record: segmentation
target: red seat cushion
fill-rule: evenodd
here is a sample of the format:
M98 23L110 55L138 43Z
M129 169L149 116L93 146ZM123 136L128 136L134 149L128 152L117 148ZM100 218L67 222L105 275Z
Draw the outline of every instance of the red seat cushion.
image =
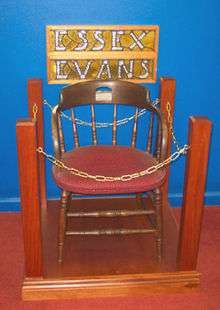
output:
M93 175L118 176L130 174L144 170L156 163L155 159L149 154L134 148L123 146L100 145L96 146L90 146L75 148L73 151L64 153L61 160L69 167L75 168ZM166 173L165 174L165 169L161 169L152 174L143 176L127 181L102 182L87 178L83 178L72 174L66 170L53 166L53 176L57 185L64 190L78 194L85 194L89 195L98 194L120 194L135 193L148 191L160 186L164 181Z

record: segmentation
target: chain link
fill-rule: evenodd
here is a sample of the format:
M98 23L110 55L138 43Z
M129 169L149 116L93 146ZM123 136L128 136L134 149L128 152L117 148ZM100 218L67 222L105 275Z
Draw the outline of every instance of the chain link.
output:
M44 155L46 158L56 166L63 169L67 170L69 173L83 178L87 178L95 180L99 182L104 182L123 181L123 182L131 180L142 176L149 175L166 166L170 163L178 159L180 155L186 154L187 150L189 149L189 145L184 145L182 148L175 152L165 160L163 162L153 165L145 170L140 171L132 174L128 174L114 177L113 176L95 175L90 174L84 171L79 170L75 168L69 167L63 162L60 160L49 154L48 154L40 147L37 148L37 152Z
M36 121L37 120L38 106L35 102L32 109L33 115L33 117Z
M134 119L135 117L135 113L134 115L118 120L117 119L116 126L120 126L125 124ZM104 128L111 127L113 126L113 122L96 122L95 126L97 127L95 128ZM77 125L93 127L91 122L87 122L83 120L76 118L75 119ZM73 119L63 112L61 112L61 116L64 118L69 120L70 122ZM50 105L46 99L44 99L43 103L50 108L51 112L53 110L53 106L51 104ZM139 117L145 114L148 111L145 109L141 109L138 113L138 117ZM159 104L160 100L158 98L153 101L152 105L155 107Z
M166 108L167 112L167 118L169 126L169 130L172 136L172 140L178 152L180 149L179 144L178 144L174 130L173 123L173 119L171 113L171 106L169 101L168 100Z

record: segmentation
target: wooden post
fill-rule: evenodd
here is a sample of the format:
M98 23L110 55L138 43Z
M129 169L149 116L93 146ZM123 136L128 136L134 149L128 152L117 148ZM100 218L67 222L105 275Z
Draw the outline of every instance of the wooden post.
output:
M44 148L44 121L43 108L42 87L42 80L40 79L31 79L29 80L28 81L28 105L29 117L33 118L34 116L33 111L33 107L36 103L37 107L37 140L38 146L40 146ZM39 178L40 186L41 208L46 209L47 204L46 189L45 168L45 161L44 157L40 154L38 154L39 166Z
M27 278L31 277L39 277L43 276L42 250L41 231L40 190L38 164L38 158L36 150L37 146L37 140L36 121L29 119L17 121L16 128L18 158L20 182L20 189L22 213L25 260L25 275Z
M190 146L187 157L186 166L184 191L180 229L179 241L177 259L177 267L179 271L190 271L196 269L198 252L199 248L200 235L203 213L204 205L203 201L206 181L207 168L209 151L210 137L212 124L206 117L191 117L189 121L189 134L188 143Z
M168 125L167 101L168 103L169 101L170 105L171 119L173 123L174 111L175 94L176 86L176 80L172 78L164 77L163 76L160 80L160 91L159 89L160 104L161 110L164 114L166 120ZM163 186L162 191L163 206L164 205L168 205L168 196L169 176L169 166L167 166L167 179ZM171 153L172 136L171 135L169 131L168 133L168 144L167 157L169 157Z

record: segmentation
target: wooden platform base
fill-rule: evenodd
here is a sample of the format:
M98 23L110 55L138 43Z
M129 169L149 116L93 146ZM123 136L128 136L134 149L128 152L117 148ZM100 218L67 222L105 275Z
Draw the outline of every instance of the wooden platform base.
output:
M164 211L164 252L162 264L158 265L156 257L155 238L151 235L111 236L82 236L66 237L63 262L60 266L57 261L58 201L49 201L47 211L42 218L44 257L44 278L26 278L23 283L22 293L24 300L35 299L47 299L113 296L144 294L151 292L178 292L197 287L200 281L200 275L196 271L176 272L176 257L178 233L177 224L171 208L166 207ZM96 218L88 219L82 218L70 219L68 225L74 229L115 228L120 227L125 228L148 227L149 223L146 216L134 216L136 217L101 219ZM137 202L134 198L102 199L97 200L91 199L75 199L72 204L72 211L78 212L82 211L118 209L133 209L138 207Z
M191 290L196 288L200 281L200 276L198 272L191 272L156 273L152 274L139 274L110 276L93 278L85 278L56 280L50 279L25 279L23 286L23 300L57 299L103 297L143 295L149 293L172 292L182 292Z
M85 237L81 236L68 237L65 243L63 265L58 265L57 260L57 243L58 213L57 202L51 202L47 204L45 182L45 157L36 152L37 147L44 147L42 79L31 79L28 83L28 98L29 114L31 118L18 121L16 125L16 129L21 199L25 261L24 265L25 277L22 290L24 299L41 299L127 295L141 293L163 291L180 291L195 287L199 282L199 275L196 270L202 219L210 139L212 124L206 117L193 117L189 118L188 141L189 149L187 154L183 195L183 201L179 232L171 209L167 205L164 212L164 232L163 261L159 266L156 259L155 238L149 235ZM70 229L79 230L107 229L111 228L134 229L148 227L149 223L146 218L138 216L134 218L112 219L101 220L97 219L89 219L72 220ZM175 89L175 79L167 78L160 78L160 108L167 123L173 120ZM112 208L113 200L101 199L97 202L88 198L87 201L75 200L72 207L74 212L101 210ZM114 200L113 209L124 209L128 207L133 210L137 206L135 200ZM169 177L163 186L163 203L167 204ZM170 156L172 135L169 131L167 156ZM167 106L168 101L171 107L171 119L168 119ZM34 114L33 107L37 104L38 108L37 118ZM169 166L167 166L167 176L169 176Z

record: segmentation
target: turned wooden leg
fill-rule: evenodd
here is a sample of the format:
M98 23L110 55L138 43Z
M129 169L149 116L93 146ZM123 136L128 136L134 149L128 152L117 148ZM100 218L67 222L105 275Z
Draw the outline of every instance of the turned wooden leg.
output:
M158 262L161 263L162 257L163 236L163 219L162 200L162 193L160 189L159 188L154 191L154 205L156 213L156 230L157 228L156 236L156 240L157 254Z
M58 262L61 263L62 263L63 253L63 249L65 236L66 226L66 216L67 208L70 202L70 200L71 194L68 192L63 190L61 194L60 205L60 211L59 222L59 226L58 245Z

